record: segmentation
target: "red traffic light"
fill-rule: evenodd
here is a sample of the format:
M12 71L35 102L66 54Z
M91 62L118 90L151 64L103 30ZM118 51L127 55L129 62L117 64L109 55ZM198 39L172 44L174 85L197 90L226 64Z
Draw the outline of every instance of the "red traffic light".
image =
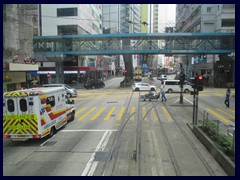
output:
M199 77L198 75L198 80L203 80L203 76L201 74Z

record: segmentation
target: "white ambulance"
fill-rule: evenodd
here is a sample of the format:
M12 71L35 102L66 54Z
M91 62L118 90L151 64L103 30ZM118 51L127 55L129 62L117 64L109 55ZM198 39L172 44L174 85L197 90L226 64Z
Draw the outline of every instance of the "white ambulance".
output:
M14 140L25 140L35 138L42 138L48 135L50 137L54 135L55 131L63 126L70 120L74 120L75 112L74 101L69 99L69 98L66 94L65 89L61 87L57 87L47 88L41 87L43 88L34 88L22 90L8 92L4 93L3 104L3 138L10 138Z

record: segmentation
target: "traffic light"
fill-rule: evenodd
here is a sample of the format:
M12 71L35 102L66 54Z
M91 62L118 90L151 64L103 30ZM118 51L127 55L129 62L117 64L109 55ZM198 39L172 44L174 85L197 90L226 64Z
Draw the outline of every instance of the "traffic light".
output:
M195 77L194 86L193 84L192 88L197 90L198 91L203 91L203 83L204 77L201 75L199 75Z
M179 75L180 84L184 84L185 79L185 75L182 71Z

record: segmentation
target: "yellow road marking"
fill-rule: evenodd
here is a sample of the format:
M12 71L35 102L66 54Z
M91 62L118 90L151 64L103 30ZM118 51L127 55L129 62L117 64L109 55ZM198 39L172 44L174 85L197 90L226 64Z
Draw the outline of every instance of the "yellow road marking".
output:
M165 107L162 107L162 109L168 120L168 121L173 122L173 120L171 116Z
M106 107L105 106L101 108L90 120L94 120L103 112Z
M95 111L93 110L97 107L94 107L92 108L82 116L77 120L79 121L83 119L93 111Z
M211 113L223 121L228 124L230 124L234 125L231 121L223 117L216 112L212 110L209 108L207 108L207 111Z
M153 119L155 121L159 120L158 119L156 112L153 108L151 111L152 111Z
M112 114L116 107L112 107L110 111L109 111L107 115L104 119L104 120L108 120Z
M232 115L218 108L216 108L217 110L228 116L233 119L235 119L235 116Z
M142 107L142 118L145 118L143 120L147 120L146 112L146 107ZM146 116L146 117L145 117L145 116Z
M235 113L235 110L234 110L230 108L228 108L228 110L234 113Z
M130 120L134 120L135 119L135 115L133 115L132 116L133 112L134 114L136 109L134 105L131 109L130 116L131 117Z
M118 115L116 120L121 120L123 114L125 109L125 107L122 107Z
M75 115L79 114L80 113L86 109L86 107L82 108L75 113Z

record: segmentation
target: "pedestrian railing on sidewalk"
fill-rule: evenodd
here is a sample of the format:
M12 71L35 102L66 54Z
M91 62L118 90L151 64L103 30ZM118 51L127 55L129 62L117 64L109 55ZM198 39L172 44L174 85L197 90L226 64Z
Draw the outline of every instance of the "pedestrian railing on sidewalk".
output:
M213 140L217 147L221 149L227 156L234 161L235 161L235 127L232 125L228 125L217 119L214 119L214 117L210 115L209 114L207 111L204 111L203 118L202 120L198 120L198 124L208 137Z

